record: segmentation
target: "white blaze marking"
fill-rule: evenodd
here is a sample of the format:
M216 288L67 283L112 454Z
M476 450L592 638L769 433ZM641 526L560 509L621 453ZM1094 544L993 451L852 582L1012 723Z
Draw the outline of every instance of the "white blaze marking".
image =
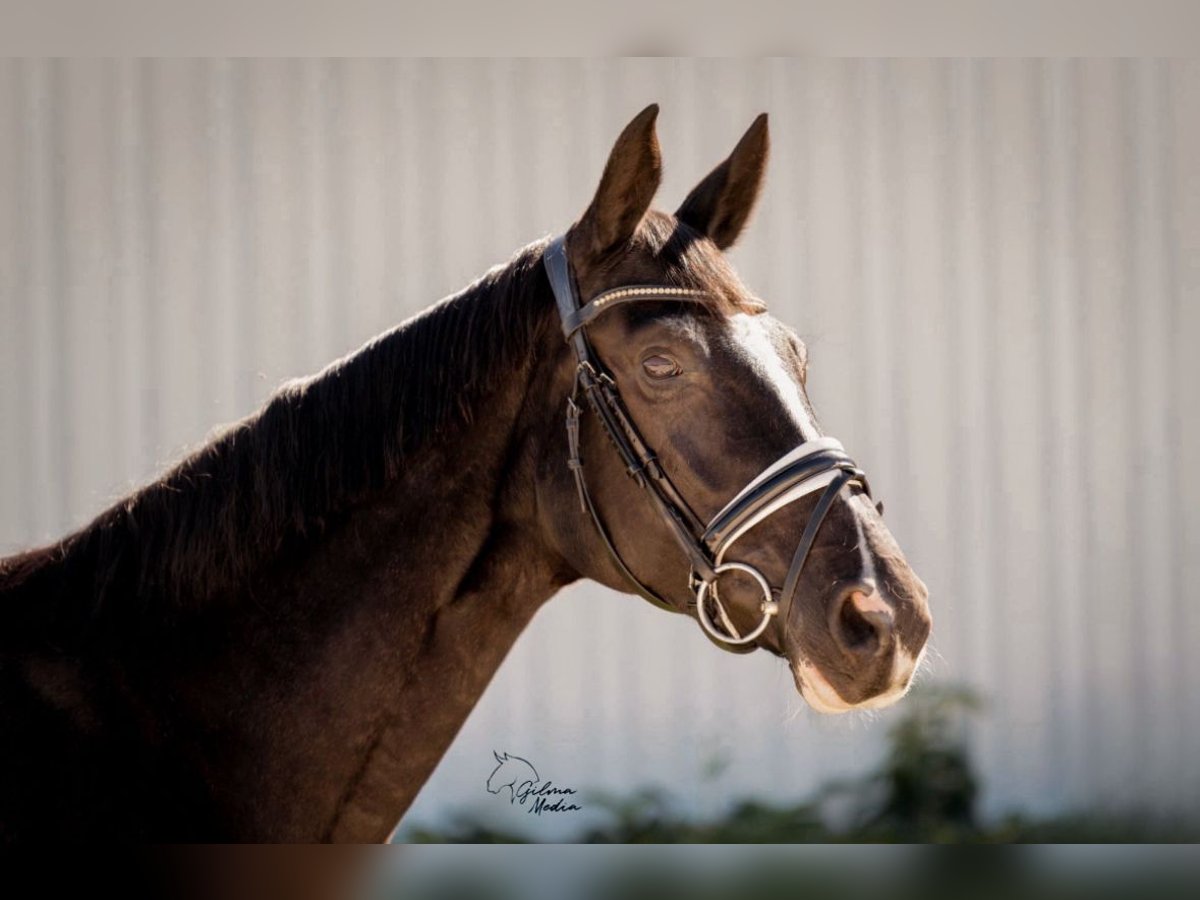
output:
M764 379L771 386L805 441L812 440L822 435L810 416L799 385L779 354L761 317L741 313L732 316L734 331L739 343L752 366Z

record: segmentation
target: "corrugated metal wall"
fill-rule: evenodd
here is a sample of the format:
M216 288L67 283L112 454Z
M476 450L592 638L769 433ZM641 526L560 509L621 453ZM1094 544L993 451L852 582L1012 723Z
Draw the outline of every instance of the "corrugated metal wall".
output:
M1200 66L1181 62L991 62L665 61L0 62L0 552L59 536L203 440L213 427L252 410L286 377L309 372L460 286L522 244L565 226L589 199L613 137L638 109L657 100L667 173L660 204L669 207L730 148L757 111L771 111L774 157L762 208L734 258L745 280L811 343L811 392L825 423L870 471L895 533L933 592L935 650L925 677L976 684L991 701L974 734L991 810L1102 805L1200 809L1200 597L1200 433L1192 394L1200 379ZM874 759L893 712L828 720L806 712L777 661L721 655L691 627L636 600L583 584L550 604L522 639L410 815L427 821L469 804L503 815L483 791L493 748L528 756L556 783L617 789L658 783L704 812L741 793L797 798L829 775L860 771ZM560 818L540 824L546 837L570 831Z

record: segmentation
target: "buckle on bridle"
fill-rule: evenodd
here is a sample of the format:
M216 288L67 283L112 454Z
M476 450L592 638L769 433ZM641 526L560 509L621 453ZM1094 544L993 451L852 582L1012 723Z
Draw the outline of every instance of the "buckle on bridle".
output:
M573 395L567 399L566 426L568 441L568 452L567 465L573 474L582 513L587 513L587 507L583 477L583 464L580 452L580 424L581 410Z

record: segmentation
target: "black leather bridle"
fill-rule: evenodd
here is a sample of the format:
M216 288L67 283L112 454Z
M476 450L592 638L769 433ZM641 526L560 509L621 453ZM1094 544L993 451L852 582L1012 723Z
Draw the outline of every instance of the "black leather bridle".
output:
M589 514L617 569L650 602L674 612L688 612L665 600L633 574L620 555L591 498L580 453L581 393L621 456L628 474L646 491L689 561L690 608L706 633L724 648L743 653L763 632L774 615L787 624L803 568L828 511L843 487L856 482L870 496L867 478L835 439L826 437L802 443L763 470L706 524L695 514L670 479L628 413L615 382L589 344L585 327L602 312L623 303L649 301L707 302L705 291L665 285L631 285L608 289L581 305L565 246L565 235L550 242L542 257L555 296L564 335L573 348L577 363L573 388L567 402L568 465L573 473L583 513ZM743 534L784 506L823 488L796 549L778 599L763 574L747 563L723 560L727 551ZM721 574L738 570L755 580L763 594L760 624L745 636L737 631L721 603L716 586Z

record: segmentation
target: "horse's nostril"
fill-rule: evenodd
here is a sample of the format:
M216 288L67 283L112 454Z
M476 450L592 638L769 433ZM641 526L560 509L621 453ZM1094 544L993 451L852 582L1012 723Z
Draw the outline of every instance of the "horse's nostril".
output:
M831 619L831 630L835 639L843 651L851 655L862 658L873 658L889 645L893 629L893 614L877 591L871 585L857 584L844 590L836 601Z

